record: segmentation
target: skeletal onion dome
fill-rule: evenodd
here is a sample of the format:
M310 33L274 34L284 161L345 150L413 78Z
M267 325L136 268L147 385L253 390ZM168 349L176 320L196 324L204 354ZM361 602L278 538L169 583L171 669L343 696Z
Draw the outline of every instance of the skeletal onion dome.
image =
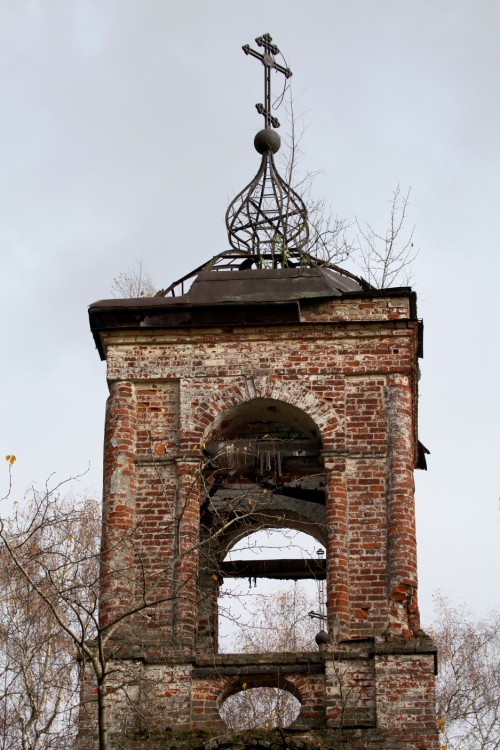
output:
M278 258L286 265L286 261L293 256L297 257L309 240L309 231L306 207L299 195L282 179L275 165L272 150L268 149L264 151L259 169L252 181L240 192L230 204L226 213L226 223L229 241L232 248L255 255L269 254L274 258Z

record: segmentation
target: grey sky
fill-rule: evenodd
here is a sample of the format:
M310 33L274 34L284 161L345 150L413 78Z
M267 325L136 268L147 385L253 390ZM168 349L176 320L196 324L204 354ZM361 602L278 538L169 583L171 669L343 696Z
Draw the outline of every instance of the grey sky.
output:
M383 229L393 188L411 186L410 224L416 224L415 243L421 249L414 281L426 327L420 403L420 436L432 452L427 473L417 473L417 506L421 599L424 617L430 619L430 593L437 587L483 611L499 602L499 372L498 321L500 154L500 4L495 0L389 0L239 1L107 0L0 0L0 238L2 281L1 451L16 454L15 493L55 472L60 479L91 466L78 491L100 492L102 432L106 393L105 376L88 329L86 306L108 295L113 277L141 257L161 288L227 247L223 217L229 200L251 179L259 163L251 141L261 122L253 105L263 97L261 65L243 54L240 46L269 31L292 67L295 108L306 126L301 164L304 171L322 170L314 184L315 197L325 197L337 215L352 220L355 215Z

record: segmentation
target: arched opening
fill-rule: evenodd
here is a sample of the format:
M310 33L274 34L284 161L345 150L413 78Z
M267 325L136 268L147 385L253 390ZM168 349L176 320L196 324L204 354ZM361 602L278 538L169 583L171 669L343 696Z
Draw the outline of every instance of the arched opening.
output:
M236 405L219 414L214 421L208 433L208 439L220 436L237 435L242 428L246 431L249 425L260 423L267 425L285 424L290 431L300 432L313 440L320 442L321 438L317 425L306 412L289 403L274 399L258 397Z
M314 494L314 485L309 482L303 485L298 480L312 474L316 475L321 472L322 462L320 457L321 439L317 426L306 413L289 404L271 399L257 398L233 407L217 417L208 433L204 448L208 468L219 485L222 477L237 476L257 483L262 489L322 503L321 488Z
M323 628L325 571L324 564L324 548L309 534L287 527L262 529L239 540L227 554L221 566L225 576L219 590L218 610L219 620L219 651L229 653L295 652L316 650L315 635Z
M301 706L300 701L288 691L283 689L270 687L259 687L242 690L228 697L222 705L219 714L230 731L242 731L256 729L286 728L292 724L300 714Z
M237 731L259 729L285 728L291 725L299 716L301 709L301 702L294 686L289 681L270 676L266 678L259 678L257 686L254 680L243 678L234 683L221 697L219 709L220 716L231 731Z
M218 598L220 588L231 578L253 582L254 588L276 592L277 580L284 599L298 596L299 581L325 579L325 561L317 559L316 551L319 545L326 545L325 480L321 454L322 443L318 428L306 413L287 403L264 398L257 398L233 407L217 417L207 434L203 449L205 458L202 480L205 497L200 513L201 541L200 565L198 649L212 651L229 650L219 644L219 633L227 635L226 630L219 631ZM255 542L255 532L268 533L286 534L275 546L287 551L286 555L268 554L270 545L261 539ZM290 544L290 533L308 535L307 554L289 554L298 545ZM250 539L259 552L258 556L234 558L234 552L248 545ZM247 602L256 601L255 590L237 593L229 592L226 585L225 599L246 596ZM312 591L299 594L304 599L312 599ZM261 583L265 579L273 581L272 586ZM242 620L241 608L234 621ZM221 609L228 611L224 602Z

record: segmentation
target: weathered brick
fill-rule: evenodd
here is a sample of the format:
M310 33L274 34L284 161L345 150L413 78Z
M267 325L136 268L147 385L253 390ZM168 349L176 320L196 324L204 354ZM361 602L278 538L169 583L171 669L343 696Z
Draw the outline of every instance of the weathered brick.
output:
M417 453L417 380L418 323L411 318L410 297L385 295L301 301L300 323L153 329L143 326L102 329L99 335L106 354L110 394L106 415L104 476L102 622L109 622L145 597L150 606L126 619L115 635L121 657L116 666L133 676L135 715L118 689L113 695L112 728L124 748L138 726L161 732L171 728L225 730L218 710L223 700L241 689L243 673L252 686L285 685L303 704L295 728L330 727L333 733L353 726L362 732L385 731L377 740L377 750L438 748L433 702L435 654L431 643L419 654L413 470ZM296 525L298 520L326 544L327 602L330 639L321 655L217 655L217 599L220 575L217 562L240 535L263 525ZM272 407L316 436L325 504L265 492L244 474L227 474L224 493L217 495L205 445L221 438L243 408L251 412ZM247 497L251 496L254 525L217 535L217 523L229 509L235 515L249 512ZM95 748L91 713L82 710L79 750ZM88 671L83 682L84 696L95 690Z

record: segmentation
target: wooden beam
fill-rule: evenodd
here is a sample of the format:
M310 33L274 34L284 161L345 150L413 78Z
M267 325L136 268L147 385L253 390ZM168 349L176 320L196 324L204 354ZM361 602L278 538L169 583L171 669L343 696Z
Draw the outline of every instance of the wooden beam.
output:
M282 559L260 560L242 560L222 562L219 567L221 576L229 578L265 578L295 580L308 579L324 580L326 576L326 565L325 560L311 558L313 559Z

